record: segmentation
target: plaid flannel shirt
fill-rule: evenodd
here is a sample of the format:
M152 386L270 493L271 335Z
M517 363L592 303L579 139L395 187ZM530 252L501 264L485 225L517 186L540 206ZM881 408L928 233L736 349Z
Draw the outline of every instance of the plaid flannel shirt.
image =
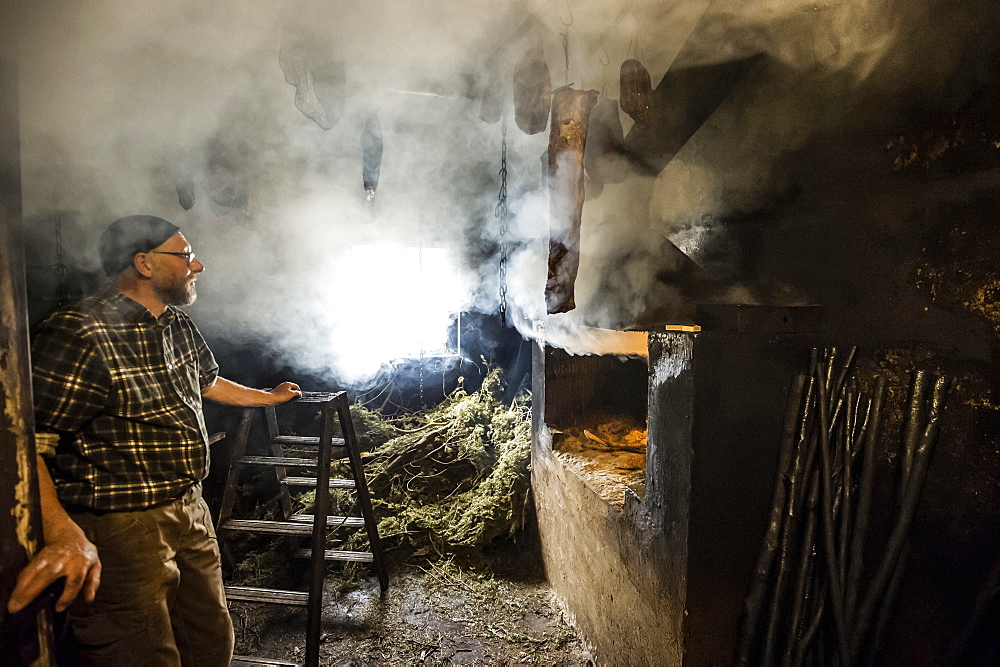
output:
M201 392L213 384L218 375L218 365L200 333L186 314L171 306L157 319L143 306L114 290L89 297L57 312L42 323L33 340L32 351L36 431L59 433L59 444L46 454L61 503L104 511L128 511L151 507L176 497L208 475L208 439L202 409Z

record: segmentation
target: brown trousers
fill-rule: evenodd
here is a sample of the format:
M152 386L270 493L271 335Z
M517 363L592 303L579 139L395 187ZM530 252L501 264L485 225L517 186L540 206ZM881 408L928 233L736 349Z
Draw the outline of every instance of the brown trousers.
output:
M201 485L195 485L184 495L164 505L142 511L105 513L69 512L97 548L102 565L101 585L92 604L78 600L70 609L68 618L86 665L230 665L234 642L233 627L227 608L222 581L218 543L207 505L201 497Z

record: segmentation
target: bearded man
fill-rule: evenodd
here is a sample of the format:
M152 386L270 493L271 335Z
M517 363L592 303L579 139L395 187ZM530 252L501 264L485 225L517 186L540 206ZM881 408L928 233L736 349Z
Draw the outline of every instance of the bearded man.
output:
M32 343L34 396L45 546L22 573L7 608L14 612L61 575L68 579L56 609L70 609L67 618L86 664L229 665L233 653L233 629L225 600L216 534L200 490L209 466L208 437L202 410L202 398L240 407L276 405L301 395L297 385L286 382L270 391L249 388L219 377L216 361L192 320L178 308L196 301L196 281L205 269L178 227L159 217L138 215L117 220L101 235L100 252L103 270L114 279L113 287L57 311L42 324Z

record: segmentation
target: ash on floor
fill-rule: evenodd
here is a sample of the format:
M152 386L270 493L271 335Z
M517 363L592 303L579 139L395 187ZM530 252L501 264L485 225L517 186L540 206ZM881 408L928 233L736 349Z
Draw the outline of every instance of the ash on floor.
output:
M365 578L359 588L325 603L320 663L324 665L393 665L512 664L593 665L589 652L562 615L548 586L536 578L518 581L463 569L449 559L422 566L402 565L392 576L388 593L380 597L376 578ZM301 662L305 647L305 612L276 606L235 603L231 606L237 637L237 655ZM326 584L329 594L337 591L336 581Z

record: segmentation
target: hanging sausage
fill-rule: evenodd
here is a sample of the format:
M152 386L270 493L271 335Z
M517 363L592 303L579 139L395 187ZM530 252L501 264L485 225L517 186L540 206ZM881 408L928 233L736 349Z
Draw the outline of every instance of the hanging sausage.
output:
M513 75L514 110L515 122L522 131L530 135L542 132L546 128L552 95L549 71L544 59L544 55L540 44L529 48L515 69Z
M171 176L178 198L179 204L186 210L190 210L195 205L196 197L194 180L192 174L193 169L186 158L180 155L176 155L167 159L166 164L168 170Z
M374 199L380 176L380 172L383 150L383 141L380 123L377 113L373 113L367 117L361 139L361 143L363 167L363 185L367 202Z
M597 90L579 91L564 85L553 93L548 156L548 180L550 196L550 236L547 281L545 291L546 309L549 314L565 312L575 308L574 290L579 264L580 242L580 227L585 196L583 159L586 145L589 118L598 97Z

